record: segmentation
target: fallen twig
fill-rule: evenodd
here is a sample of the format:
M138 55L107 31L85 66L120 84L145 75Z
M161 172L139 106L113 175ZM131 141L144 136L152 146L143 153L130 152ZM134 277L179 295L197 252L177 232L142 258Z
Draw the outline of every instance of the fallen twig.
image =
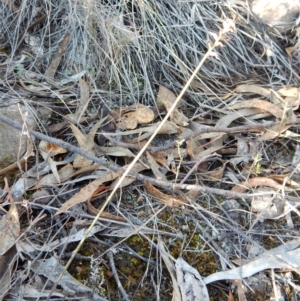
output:
M116 282L119 290L120 291L123 298L123 300L128 301L130 300L120 281L118 275L115 265L113 257L113 253L112 251L108 251L107 254L108 256L111 269Z
M182 184L178 184L171 182L167 182L159 180L146 176L130 171L129 175L134 177L138 180L144 182L148 182L154 185L173 190L190 190L201 191L204 193L211 193L231 198L249 198L255 196L262 194L252 194L240 193L232 191L214 188L198 185ZM59 146L72 152L80 155L99 164L104 165L111 170L117 172L121 171L125 172L126 169L112 163L109 163L103 158L96 157L79 148L68 143L48 136L39 132L34 131L28 129L29 134L37 138ZM22 130L22 126L21 124L6 117L0 114L0 121L12 126L17 129ZM297 120L297 123L300 123L300 120Z

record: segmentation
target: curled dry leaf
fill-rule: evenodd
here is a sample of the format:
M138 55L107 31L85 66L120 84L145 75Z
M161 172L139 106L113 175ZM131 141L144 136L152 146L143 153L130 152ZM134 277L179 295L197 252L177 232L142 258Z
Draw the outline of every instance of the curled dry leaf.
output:
M188 203L188 201L182 197L180 196L174 196L165 194L161 192L148 182L145 182L144 184L149 194L164 204L172 208L174 208L179 207Z

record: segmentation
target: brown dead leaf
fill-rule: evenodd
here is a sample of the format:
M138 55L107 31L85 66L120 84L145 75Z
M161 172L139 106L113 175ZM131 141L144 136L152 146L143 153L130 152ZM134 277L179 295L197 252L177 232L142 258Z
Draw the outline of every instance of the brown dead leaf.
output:
M284 112L282 109L275 105L271 103L261 99L253 99L251 100L243 101L239 103L235 104L229 106L230 109L241 109L247 107L257 108L265 112L271 113L274 116L278 119L281 120L283 117L284 119Z
M152 155L156 162L160 163L163 166L167 169L169 169L169 167L167 159L167 155L166 153L162 151L159 151L152 154Z
M292 57L293 52L299 49L299 47L298 43L294 46L293 46L285 48L285 50L287 54L291 61L293 59L293 55Z
M239 93L249 93L258 94L267 98L270 98L271 94L270 90L257 85L250 85L245 84L237 86L234 90L234 92Z
M233 187L231 190L236 192L243 193L245 190L253 188L262 186L274 188L274 189L279 190L282 188L282 185L281 185L277 182L269 178L263 177L256 177L254 178L247 180L249 181L242 182L239 184Z
M112 181L118 177L123 173L121 172L117 173L110 171L103 173L99 178L93 181L84 187L77 193L66 202L62 205L62 207L54 214L56 215L60 214L64 212L70 208L75 205L86 201L91 198L94 192L97 188L100 185L106 182Z
M149 152L146 152L146 154L147 160L151 169L154 174L155 178L160 180L167 181L167 179L165 175L159 170L160 166L159 165L154 158Z
M107 212L102 212L101 217L104 218L108 219L113 220L124 222L126 221L126 219L122 217L119 217ZM88 213L97 217L99 210L95 208L92 204L91 198L87 200L87 205ZM97 189L97 197L98 196L105 193L110 190L109 187L108 187L104 185L100 185ZM96 195L93 195L94 198Z
M157 97L157 102L159 103L163 103L163 104L168 112L176 100L176 98L175 94L168 89L163 86L160 85ZM189 119L181 112L176 107L171 114L170 119L171 121L180 126L187 126L188 124Z
M72 165L71 164L67 164L58 171L58 176L60 180L60 181L57 180L57 176L54 174L49 174L43 177L33 188L34 189L38 189L42 187L49 186L51 186L60 183L62 180L63 182L65 181L74 175L74 170Z
M274 175L269 175L268 178L272 179L280 183L284 183L292 188L296 190L300 190L300 183L297 182L290 179L289 178L286 182L286 178L290 175L284 174L286 175L276 174L272 174Z
M20 234L20 226L18 212L17 208L11 195L11 193L6 177L5 180L5 188L8 194L11 205L9 210L7 214L2 217L0 221L0 255L4 255L12 246L14 246Z
M138 162L132 167L131 171L137 173L150 168L146 166L146 165L139 162ZM127 176L120 185L119 188L125 187L131 184L137 180L133 177L129 176ZM112 191L117 184L119 180L118 178L116 179L115 179L113 183L110 186L110 188ZM122 167L126 169L129 166L127 165L126 165Z
M196 139L192 138L188 140L187 143L186 151L189 156L193 159L195 158L194 150L198 147L198 144Z
M200 190L189 190L186 194L191 200L195 201L202 193ZM197 176L196 175L196 180L194 185L199 185L199 181Z
M61 42L58 50L50 64L47 69L45 73L45 77L48 83L53 84L54 78L54 76L56 72L62 58L62 56L68 45L69 39L70 39L70 35L68 32L64 37Z
M140 132L144 134L139 135L139 137L132 140L133 143L137 143L151 136L153 132L154 132L161 122L159 122L151 126L146 128L142 128L141 127ZM178 133L180 130L180 129L175 123L168 121L166 121L163 125L158 134L167 134L169 135Z
M127 148L119 146L114 146L110 147L98 147L97 149L102 153L108 156L121 157L135 157L135 155Z
M90 87L89 85L84 79L80 78L79 80L80 94L80 98L78 106L75 113L78 118L79 121L83 116L87 108L90 98Z
M81 149L89 153L90 154L95 155L95 151L94 148L95 144L94 139L97 132L99 128L107 118L106 117L101 119L94 125L86 137L74 124L70 124L70 126L76 138ZM75 157L73 166L75 167L73 168L78 168L91 165L93 161L86 158L77 154Z
M144 182L144 184L149 194L164 204L172 208L174 208L179 207L188 203L188 201L182 197L180 196L174 196L165 194L161 192L151 184L148 182Z

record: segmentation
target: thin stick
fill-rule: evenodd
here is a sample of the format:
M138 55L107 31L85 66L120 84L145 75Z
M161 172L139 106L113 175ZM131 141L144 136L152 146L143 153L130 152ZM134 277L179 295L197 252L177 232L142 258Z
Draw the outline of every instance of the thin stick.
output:
M235 198L248 198L261 195L262 194L251 194L241 193L199 185L181 184L176 184L171 182L167 182L139 174L131 171L128 174L143 182L148 182L154 185L165 188L173 190L190 190L201 191L204 193L211 193L219 195L226 197ZM49 143L57 145L72 152L80 155L101 165L104 165L111 170L117 172L127 170L115 164L111 163L108 164L105 159L96 157L85 151L79 148L68 143L29 129L28 128L29 134L41 140L49 141ZM22 125L0 114L0 121L12 126L17 129L22 130Z
M118 288L120 291L123 298L123 300L128 301L130 300L120 281L118 275L115 265L113 257L113 252L111 250L107 252L107 253L109 260L110 266L112 270L113 275L117 284Z

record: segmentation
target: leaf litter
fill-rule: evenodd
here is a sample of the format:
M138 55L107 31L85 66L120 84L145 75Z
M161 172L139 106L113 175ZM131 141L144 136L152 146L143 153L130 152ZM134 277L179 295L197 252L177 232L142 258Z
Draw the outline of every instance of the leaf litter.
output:
M195 105L186 99L175 108L150 146L121 185L118 195L105 211L88 237L90 247L101 234L125 239L109 247L115 251L124 240L136 239L136 226L145 230L138 233L145 241L150 240L148 248L159 250L172 278L174 300L209 300L207 284L221 280L242 280L268 269L283 269L295 272L299 269L298 248L277 251L265 244L263 253L250 260L244 260L246 251L234 260L230 237L234 233L240 235L247 243L252 240L241 236L245 228L252 235L256 225L262 228L272 219L280 220L281 227L287 227L296 232L298 224L298 177L292 177L295 172L282 164L274 165L274 170L268 170L273 144L278 143L276 147L288 148L284 139L297 135L297 110L299 106L299 87L273 89L252 84L241 84L220 99L227 100L217 107L210 106L205 118L191 115L190 106ZM75 83L70 86L63 86L68 82L59 79L59 65L68 46L70 35L66 34L62 39L57 52L44 74L46 82L38 81L36 87L20 77L19 82L25 91L41 96L46 90L49 97L62 99L64 105L76 86L80 94L76 109L72 109L72 102L68 103L71 113L64 115L65 120L52 126L51 132L67 131L70 137L61 139L71 139L83 153L102 158L104 164L99 164L81 154L72 155L64 148L47 141L40 141L39 152L44 161L25 172L12 188L11 193L21 204L27 225L20 234L19 217L8 187L6 188L11 204L9 211L0 219L3 225L1 262L7 261L1 276L1 295L10 292L29 298L42 298L50 295L60 297L75 296L98 300L105 300L89 288L76 280L67 272L57 258L51 255L44 259L37 259L36 254L62 252L61 248L72 249L71 243L82 239L91 220L91 216L97 215L107 194L114 189L123 172L156 129L161 125L161 118L169 111L177 97L175 92L161 85L157 88L156 107L137 103L109 111L106 116L99 116L98 107L90 113L93 94L88 76L82 71L68 78ZM232 210L225 212L218 207L225 199L229 191L236 193L253 192L250 198L237 198L244 208L235 212L238 218L247 222L237 226L236 221L231 219L230 223L237 227L229 235L209 238L216 243L210 248L220 260L223 272L210 271L209 275L195 263L200 260L189 255L189 247L197 235L202 238L195 246L204 253L208 250L201 246L201 242L206 241L212 230L208 227L206 236L194 227L187 243L183 240L175 257L163 247L160 240L172 233L174 237L182 238L191 226L177 212L190 219L197 225L201 207L192 203L208 200L206 213L210 220L207 225L229 229L224 221L232 215ZM51 212L62 229L60 238L41 243L37 240L30 242L31 228L40 220L29 210L38 208ZM34 261L22 272L33 273L32 279L40 285L32 286L24 281L20 287L9 285L14 273L12 268L18 256L27 256ZM114 19L111 30L120 30L119 39L124 39L123 43L138 43L134 32L127 29L122 20ZM51 190L54 196L48 204L39 205L30 198L31 191L43 187ZM168 223L172 217L159 221L159 211L170 212L180 220L178 228ZM189 71L179 58L175 58L180 70L172 72L180 78ZM212 90L197 79L193 81L192 88L208 92ZM103 131L103 124L109 121L115 125L114 131ZM213 186L219 188L215 205L211 200L215 198L208 189ZM229 256L216 244L221 241L228 246ZM210 59L222 61L222 56L213 51ZM284 248L291 241L278 239L277 243ZM102 135L104 146L97 143L97 135ZM116 163L120 168L119 172L109 169ZM96 254L102 258L107 250L101 247L101 252ZM263 153L264 159L261 163L255 159ZM175 185L185 183L189 184L175 189ZM222 217L217 219L211 207ZM273 126L267 127L268 122L277 122ZM203 131L191 138L196 130ZM202 192L191 187L203 187ZM158 229L167 225L168 231ZM296 50L290 48L289 57ZM149 253L144 253L145 257L154 257ZM54 234L45 229L47 235ZM286 222L281 220L287 214ZM32 208L26 209L28 202ZM44 285L44 290L36 289ZM147 219L138 219L142 215ZM240 129L231 132L235 127ZM102 286L104 280L99 280ZM66 216L69 222L64 221Z

